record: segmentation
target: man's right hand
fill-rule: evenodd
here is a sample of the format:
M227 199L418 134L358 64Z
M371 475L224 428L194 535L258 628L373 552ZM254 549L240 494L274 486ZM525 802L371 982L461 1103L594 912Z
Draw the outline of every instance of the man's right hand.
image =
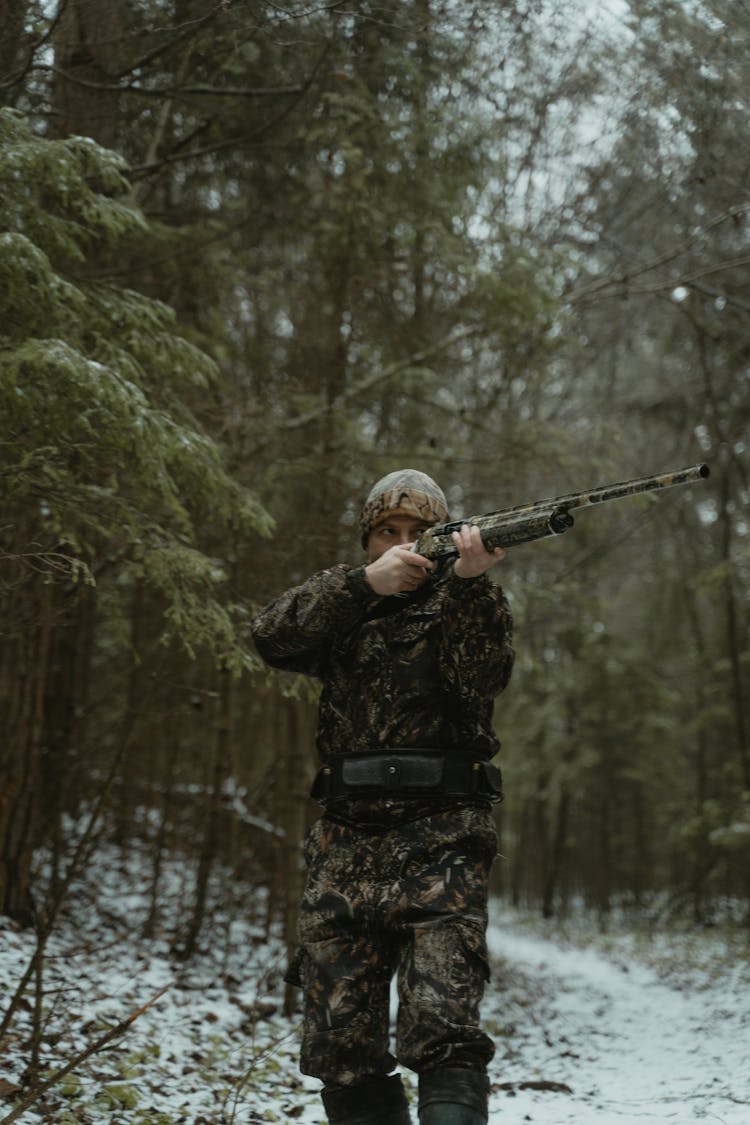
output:
M370 586L377 595L386 596L415 590L426 580L429 570L433 570L435 564L424 556L410 551L408 547L399 545L388 549L376 560L365 567L365 575Z

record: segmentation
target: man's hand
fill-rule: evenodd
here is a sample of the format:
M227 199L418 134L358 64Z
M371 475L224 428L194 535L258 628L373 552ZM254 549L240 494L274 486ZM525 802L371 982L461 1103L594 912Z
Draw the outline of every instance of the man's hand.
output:
M464 579L474 578L483 574L504 557L505 553L504 549L499 547L490 552L485 547L482 541L480 530L477 526L464 524L459 532L453 532L452 537L460 557L454 562L454 571L457 576Z
M409 550L408 546L397 545L387 550L376 560L365 567L365 575L374 592L382 596L415 590L426 580L428 570L433 569L435 564L425 557Z

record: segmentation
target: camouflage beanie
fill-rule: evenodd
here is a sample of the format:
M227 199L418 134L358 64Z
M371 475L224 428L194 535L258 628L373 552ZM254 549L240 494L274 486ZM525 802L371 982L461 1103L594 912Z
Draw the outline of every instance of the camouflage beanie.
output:
M387 518L396 515L406 515L433 524L445 521L449 518L445 495L435 481L427 475L417 470L403 469L391 473L382 478L374 485L367 498L360 517L360 526L362 534L362 545L366 546L370 532Z

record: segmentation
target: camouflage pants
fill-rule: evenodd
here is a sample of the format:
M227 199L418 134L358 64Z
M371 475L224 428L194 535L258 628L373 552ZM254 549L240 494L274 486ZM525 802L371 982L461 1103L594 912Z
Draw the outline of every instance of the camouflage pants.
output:
M488 876L496 851L496 833L489 808L463 805L375 831L321 817L309 830L305 850L309 876L301 905L297 983L303 986L305 997L301 1069L331 1088L390 1073L398 1061L418 1073L440 1066L484 1068L494 1053L494 1043L479 1028L479 1006L489 973L486 946ZM395 1059L389 1050L390 985L397 974L399 1003Z

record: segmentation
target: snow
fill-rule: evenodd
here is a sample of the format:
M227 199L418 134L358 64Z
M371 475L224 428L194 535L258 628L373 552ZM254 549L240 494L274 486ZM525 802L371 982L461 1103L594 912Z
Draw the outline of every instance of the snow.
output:
M516 1004L525 987L538 998L524 1029L525 1043L521 1057L500 1061L505 1081L521 1083L530 1071L571 1088L570 1096L518 1090L513 1108L517 1119L551 1124L603 1125L663 1121L682 1123L699 1120L734 1125L746 1125L750 1120L750 975L745 945L745 960L720 967L716 979L701 979L700 969L694 968L688 978L663 979L655 968L637 961L625 941L606 956L592 948L563 948L550 939L529 934L510 915L494 920L489 933L490 948L501 969L488 1006L502 1008L502 981L510 979L510 1004ZM679 939L675 934L662 945L658 960L671 967L670 940L679 953ZM491 1120L502 1121L503 1110L495 1099ZM706 953L718 947L706 940Z
M250 894L228 872L216 871L211 893L211 913L197 954L187 963L178 959L178 935L165 928L148 940L140 936L149 908L148 853L123 855L113 848L101 851L86 885L76 888L50 942L46 961L42 1069L48 1074L166 989L114 1045L88 1059L21 1118L30 1125L258 1125L276 1121L325 1125L316 1082L297 1073L298 1017L283 1015L284 952L278 933L267 923L265 894ZM603 936L583 919L545 923L493 903L489 940L493 971L483 1010L484 1024L498 1045L491 1069L490 1125L635 1125L656 1122L746 1125L750 1120L750 951L747 932L646 932L625 927ZM32 988L0 1049L0 1122L22 1092L33 1006ZM33 935L0 918L0 1017L34 947ZM163 870L159 899L163 919L185 924L190 912L194 869L174 856ZM416 1079L406 1072L405 1079L416 1123Z

